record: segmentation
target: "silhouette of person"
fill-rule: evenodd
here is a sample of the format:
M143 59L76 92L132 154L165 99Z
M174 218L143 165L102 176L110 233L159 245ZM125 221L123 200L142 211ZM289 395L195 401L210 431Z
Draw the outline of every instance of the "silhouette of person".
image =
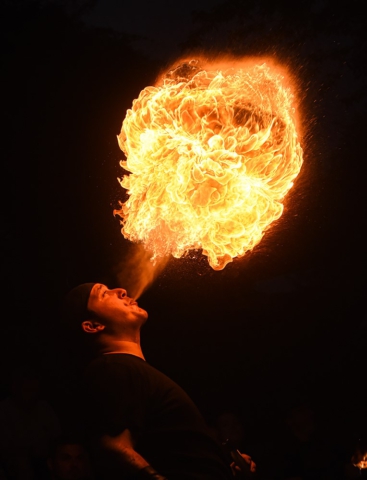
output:
M96 356L86 369L84 377L85 416L88 427L88 438L92 439L93 456L97 459L97 475L104 479L124 478L194 480L232 480L234 474L219 443L215 439L201 414L191 399L177 384L146 361L140 344L140 332L148 317L148 313L121 288L110 289L102 283L88 283L77 286L66 296L63 311L63 318L80 338L80 346L85 342ZM251 462L246 456L246 461Z
M286 424L288 428L288 435L284 447L283 456L284 454L282 479L289 480L338 480L343 478L343 471L341 462L330 438L322 430L316 420L314 410L307 403L300 403L290 409L286 417Z

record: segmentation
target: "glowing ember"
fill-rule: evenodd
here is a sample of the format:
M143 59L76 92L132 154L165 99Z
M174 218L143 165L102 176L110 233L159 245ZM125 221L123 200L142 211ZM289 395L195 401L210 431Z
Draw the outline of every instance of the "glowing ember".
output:
M236 257L240 257L257 245L272 222L283 214L283 202L302 166L302 149L299 143L295 119L294 96L284 75L266 63L259 64L246 62L232 64L206 63L202 60L191 60L177 65L160 78L156 85L145 88L127 112L118 140L121 149L127 157L120 164L128 173L119 181L130 197L113 212L121 217L122 235L133 242L142 243L154 259L171 254L178 259L192 250L201 250L214 270L221 270Z
M356 453L353 455L352 460L351 459L353 465L361 470L367 468L367 451L363 451L360 449L358 449Z

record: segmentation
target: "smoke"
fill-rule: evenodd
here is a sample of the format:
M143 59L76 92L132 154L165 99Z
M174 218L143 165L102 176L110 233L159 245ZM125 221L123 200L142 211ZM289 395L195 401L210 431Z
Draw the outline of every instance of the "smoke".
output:
M152 254L145 249L141 244L132 244L124 260L117 266L115 275L118 285L126 289L130 297L136 300L151 286L168 262L168 257L165 257L152 260Z

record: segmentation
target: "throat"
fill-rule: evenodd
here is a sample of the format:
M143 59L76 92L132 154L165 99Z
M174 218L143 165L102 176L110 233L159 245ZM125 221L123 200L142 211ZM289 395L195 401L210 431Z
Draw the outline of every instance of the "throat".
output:
M102 349L101 353L105 355L112 354L117 354L122 353L134 355L139 357L145 360L140 344L134 342L126 341L120 341L103 349Z

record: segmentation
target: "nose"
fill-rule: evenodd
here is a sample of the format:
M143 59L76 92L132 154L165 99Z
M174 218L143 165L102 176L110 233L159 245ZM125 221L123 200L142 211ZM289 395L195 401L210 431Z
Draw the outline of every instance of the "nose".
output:
M118 294L120 298L123 298L127 296L127 291L125 289L119 288L118 290Z

